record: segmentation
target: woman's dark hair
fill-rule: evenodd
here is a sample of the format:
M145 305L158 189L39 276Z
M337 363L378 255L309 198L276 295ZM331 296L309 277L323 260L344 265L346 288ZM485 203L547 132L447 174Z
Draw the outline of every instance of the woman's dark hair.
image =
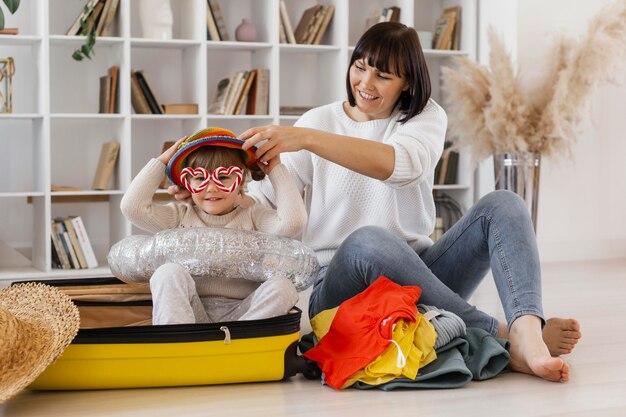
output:
M412 28L397 22L382 22L374 25L365 32L358 41L350 59L346 81L348 99L350 106L355 107L355 99L353 95L350 80L350 69L356 60L366 59L368 65L376 68L380 71L404 77L408 83L409 89L402 92L398 100L400 109L405 115L398 121L403 123L420 113L426 105L431 95L431 88L430 79L425 58L416 31Z
M261 168L256 165L251 166L247 166L244 159L244 151L232 148L217 146L203 146L192 152L185 160L185 166L193 168L205 168L214 169L221 166L223 167L236 166L242 169L245 174L250 173L253 180L259 180L263 179L265 175Z

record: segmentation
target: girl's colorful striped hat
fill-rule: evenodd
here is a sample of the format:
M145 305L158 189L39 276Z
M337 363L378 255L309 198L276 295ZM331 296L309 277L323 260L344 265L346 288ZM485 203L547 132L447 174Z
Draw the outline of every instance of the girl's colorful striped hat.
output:
M253 166L257 161L255 153L257 148L253 146L247 150L242 150L243 141L237 138L234 133L226 129L214 127L207 127L193 134L183 141L174 155L170 160L166 168L166 174L173 183L181 186L180 175L182 171L186 166L185 161L192 152L204 146L218 146L239 149L245 154L244 159L248 166Z

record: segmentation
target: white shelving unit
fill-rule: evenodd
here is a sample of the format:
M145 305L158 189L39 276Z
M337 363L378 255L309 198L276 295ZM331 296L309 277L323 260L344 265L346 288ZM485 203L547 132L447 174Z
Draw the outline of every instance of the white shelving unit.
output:
M478 0L285 0L294 28L305 9L317 3L332 4L337 8L321 46L279 44L279 0L221 0L220 4L231 39L242 18L249 17L258 29L258 42L215 42L206 40L206 0L171 0L174 17L173 40L142 39L137 0L121 0L112 37L98 37L93 59L77 62L71 58L72 52L82 44L84 38L63 35L85 4L85 0L34 0L21 3L15 15L6 14L6 27L19 27L19 36L0 35L0 57L14 57L16 70L13 80L13 113L0 115L1 172L0 197L0 238L31 260L31 266L16 268L0 263L0 283L12 280L102 276L111 274L105 262L110 246L124 237L140 232L124 219L119 210L120 199L133 177L150 158L159 154L164 141L178 138L206 126L220 126L238 132L259 124L293 124L298 117L279 115L279 105L320 105L345 98L345 76L350 53L363 30L367 16L376 7L400 6L402 22L419 30L431 30L444 7L462 5L462 51L425 51L433 83L433 97L441 103L439 87L440 68L456 55L476 57L477 17ZM268 116L218 116L206 114L218 80L239 70L256 67L270 68L270 100ZM50 222L53 217L80 215L84 221L100 265L96 269L60 270L51 268ZM199 115L136 115L132 109L130 95L130 70L144 69L161 103L192 102L199 104ZM105 191L89 191L102 143L116 139L121 145L113 189ZM120 66L119 93L119 114L98 114L99 79L112 64ZM461 156L458 185L439 186L467 207L473 202L473 172L465 156ZM50 192L51 184L80 186L85 192Z

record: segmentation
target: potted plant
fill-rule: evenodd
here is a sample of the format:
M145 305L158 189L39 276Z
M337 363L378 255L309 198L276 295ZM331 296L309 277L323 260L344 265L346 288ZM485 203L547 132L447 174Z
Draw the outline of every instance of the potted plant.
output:
M17 9L18 9L20 2L20 0L3 0L4 3L11 14L14 14ZM1 7L0 8L0 30L4 29L5 22L4 13Z
M555 42L547 70L533 88L522 83L501 40L492 29L489 34L490 48L490 64L488 68L465 58L456 59L456 67L443 67L442 80L447 103L450 133L456 148L468 147L474 161L479 161L493 155L497 188L511 189L521 195L529 204L535 225L540 158L567 155L575 142L580 125L587 119L591 94L601 85L616 80L623 73L626 60L626 0L618 0L605 7L591 20L585 35L578 41L561 37ZM507 188L506 184L518 189ZM530 192L534 195L523 195Z

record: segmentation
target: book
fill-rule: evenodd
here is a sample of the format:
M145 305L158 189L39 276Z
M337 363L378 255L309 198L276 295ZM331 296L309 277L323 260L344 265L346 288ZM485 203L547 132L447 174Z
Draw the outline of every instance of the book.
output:
M280 0L279 6L280 10L280 20L283 26L286 40L287 40L287 43L294 44L296 43L296 39L294 33L289 16L286 5L284 0Z
M132 72L131 75L131 102L135 113L140 114L150 114L152 113L146 97L145 96L139 84L136 73Z
M316 35L320 28L326 12L327 6L321 6L317 10L314 17L309 26L307 30L307 34L304 40L303 44L313 44L314 38L315 40Z
M308 36L309 28L315 17L317 13L323 6L319 5L316 5L309 8L304 11L296 28L294 32L295 41L299 44L304 44Z
M118 157L120 146L119 142L113 141L103 143L101 150L97 167L94 176L91 188L95 190L104 190L109 189L112 176Z
M458 167L459 159L459 153L456 151L449 151L447 168L445 175L444 184L457 184L458 181L457 176Z
M462 10L461 6L456 6L445 9L444 10L443 14L454 15L455 21L453 32L451 36L452 39L450 49L455 50L460 50L461 26L461 14Z
M164 114L198 114L198 104L192 103L172 103L168 104L162 104Z
M51 234L53 239L57 241L57 245L54 247L59 249L57 253L60 259L63 269L72 269L72 266L69 253L69 249L63 237L63 229L58 222L53 220L51 226L52 227Z
M399 22L401 9L399 9L401 8L396 6L392 6L388 8L388 16L389 16L387 21L394 22Z
M286 36L285 29L282 20L282 16L279 20L279 42L282 43L288 43Z
M105 0L100 0L95 6L92 12L88 15L86 29L80 28L77 34L80 35L86 35L93 30L95 31L98 19L99 19L104 6L103 1Z
M54 222L58 234L68 258L71 269L81 269L77 256L64 223L62 219L58 218Z
M249 92L254 80L256 76L256 71L252 70L248 72L242 91L240 95L233 114L237 115L241 114L241 113L248 98Z
M110 100L111 86L111 79L110 75L100 76L99 93L99 113L108 113L109 111Z
M207 110L209 114L224 114L226 101L226 95L227 97L229 87L231 83L231 77L227 77L220 80L216 86L216 90L213 101L209 106Z
M227 97L227 100L225 114L228 115L233 115L235 108L244 86L249 71L241 70L243 71L238 71L235 75L235 79Z
M64 192L71 191L82 191L83 189L82 187L74 186L68 186L51 184L51 192L61 192L66 191Z
M209 7L210 7L218 29L220 40L225 41L230 40L227 30L224 18L221 11L221 8L217 0L208 0Z
M98 0L90 0L82 7L80 12L73 23L67 30L65 34L69 36L77 35L80 29L81 21L89 16L98 2Z
M149 105L152 114L162 114L162 110L158 100L157 99L155 94L143 72L143 70L139 70L135 72L136 74L137 80L140 87Z
M51 264L53 268L59 269L63 269L63 267L62 263L60 259L60 253L59 255L60 249L57 243L54 238L54 233L51 233Z
M335 6L326 6L322 22L319 29L316 34L313 40L312 44L316 45L320 44L326 32L334 14Z
M106 14L103 10L103 24L101 29L98 33L98 36L111 36L112 32L113 23L114 23L119 4L119 0L107 0L108 9L106 9Z
M118 94L119 66L115 65L109 68L108 73L110 80L110 85L109 104L107 113L117 113L119 109L118 100Z
M85 268L94 268L98 266L98 262L85 227L81 217L79 216L70 216L69 220L75 232L77 240L85 259L86 264Z
M452 40L452 36L456 21L456 12L446 9L450 11L444 13L436 20L435 29L433 37L433 49L446 50L451 48Z
M269 104L269 69L261 68L257 68L255 78L252 83L246 107L246 114L251 115L263 115L268 114Z
M207 0L207 26L208 40L215 41L221 41L220 37L216 22L212 11L210 2Z
M87 265L83 251L78 241L74 227L71 222L70 218L65 218L58 220L63 222L71 242L78 261L79 265L81 269L87 268Z
M111 0L102 0L103 7L102 8L101 14L96 25L95 33L98 37L99 36L103 29L103 28L106 18L107 13L108 15L108 11L111 6Z

